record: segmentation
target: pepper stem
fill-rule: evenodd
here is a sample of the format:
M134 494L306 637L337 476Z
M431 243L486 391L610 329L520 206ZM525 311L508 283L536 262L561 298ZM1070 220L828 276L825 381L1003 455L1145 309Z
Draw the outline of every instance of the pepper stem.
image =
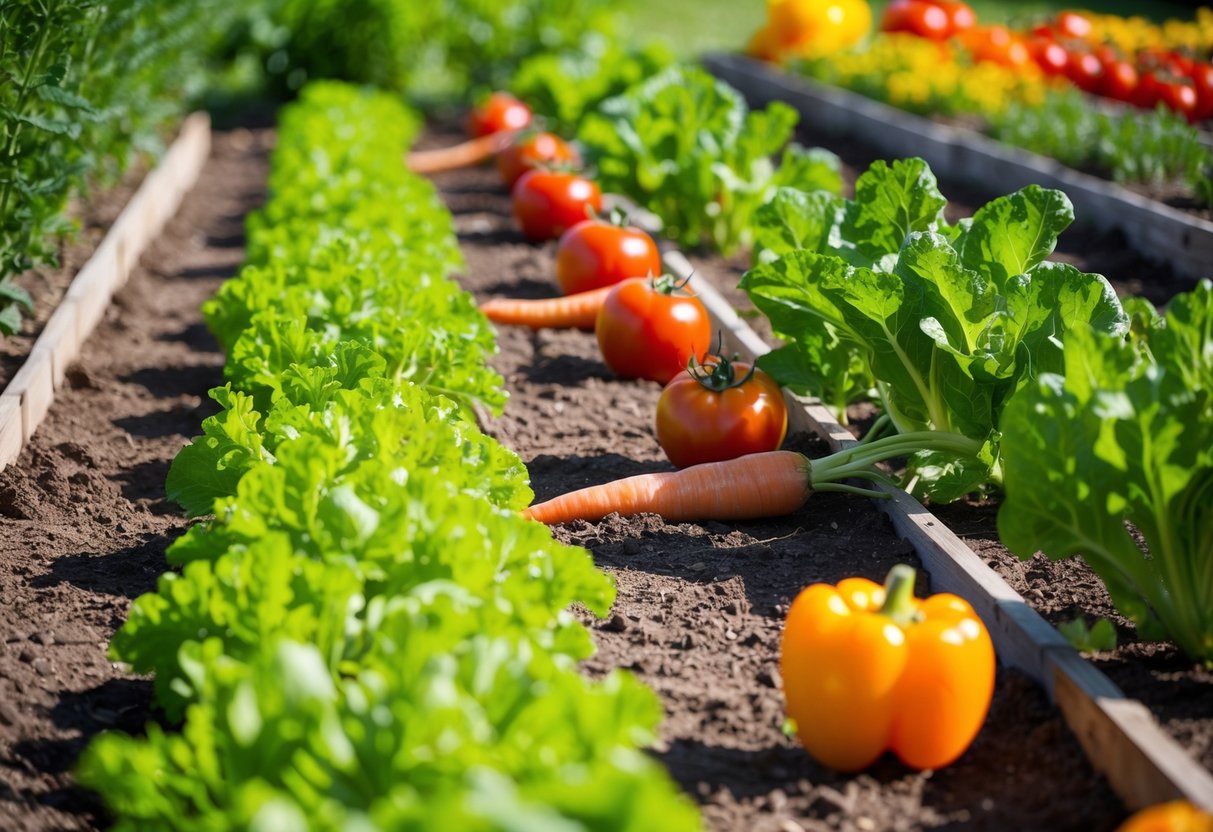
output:
M879 611L901 625L911 624L915 620L916 612L914 605L914 591L916 570L907 564L896 564L889 572L884 585L885 600Z

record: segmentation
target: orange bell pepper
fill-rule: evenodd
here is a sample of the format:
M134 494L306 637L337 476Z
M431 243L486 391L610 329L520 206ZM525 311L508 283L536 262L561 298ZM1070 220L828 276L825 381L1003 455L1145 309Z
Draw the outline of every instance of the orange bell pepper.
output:
M816 760L838 771L857 771L868 766L890 749L909 767L937 769L954 761L967 749L984 722L993 693L996 655L984 625L967 602L952 594L938 594L920 601L913 594L915 569L901 564L891 569L885 587L863 578L847 578L835 586L819 583L802 590L790 608L782 638L780 664L788 715L795 721L800 742Z
M1129 818L1115 832L1213 832L1213 815L1202 810L1187 800L1176 800L1143 809Z

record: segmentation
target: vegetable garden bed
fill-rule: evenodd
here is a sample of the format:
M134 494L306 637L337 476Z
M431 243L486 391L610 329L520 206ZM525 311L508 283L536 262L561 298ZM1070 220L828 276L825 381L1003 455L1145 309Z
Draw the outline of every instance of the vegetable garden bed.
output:
M1036 828L1109 828L1122 811L1106 786L1075 753L1074 739L1048 710L1042 692L1014 672L1003 672L990 721L962 762L929 777L887 761L861 777L839 776L811 763L794 741L781 736L782 705L775 662L782 617L792 596L806 583L862 572L873 575L914 554L875 508L861 500L821 493L809 508L785 520L738 524L668 524L652 516L571 524L557 532L564 540L591 548L597 562L615 573L622 591L610 618L596 626L600 652L588 665L596 673L618 665L631 668L663 695L668 717L659 754L682 784L700 800L711 828L796 829L839 824L846 828L922 828L953 822L983 829L1016 822ZM512 394L505 416L489 428L527 461L538 499L634 473L668 468L652 435L652 414L659 390L655 384L615 381L601 363L592 334L501 328L498 365ZM468 264L467 285L478 297L552 295L552 250L525 244L513 229L508 200L491 172L480 170L439 177L440 188L454 212ZM1071 790L1071 774L1046 773L1059 760L1081 772L1082 789ZM826 450L819 441L800 434L792 443L818 454ZM728 273L724 260L698 260L705 272Z
M716 54L704 59L709 70L744 93L755 105L779 99L799 108L805 123L843 139L856 137L887 156L923 156L941 178L976 184L998 183L995 188L1000 194L1032 183L1065 191L1071 199L1081 220L1103 231L1119 230L1139 253L1169 266L1179 275L1192 280L1208 276L1213 257L1213 221L1158 203L1123 187L1068 168L1052 160L1002 144L963 127L946 126L853 93L782 72L762 62L738 55Z
M816 765L779 730L783 715L775 657L786 603L806 583L880 571L914 556L876 509L863 500L821 493L809 508L783 520L738 524L669 524L652 517L565 526L561 539L589 547L617 579L621 593L610 617L593 623L600 651L585 667L592 675L628 666L662 695L668 715L656 753L701 805L713 829L907 829L959 825L969 828L1108 829L1125 813L1036 687L1014 672L1002 671L992 713L976 743L958 764L937 772L914 773L887 759L861 776L838 775ZM116 314L69 376L73 387L18 465L0 474L0 536L5 550L6 640L0 653L0 679L11 685L0 703L22 702L0 710L0 760L7 768L0 815L11 828L90 827L98 822L92 801L72 786L68 770L87 737L106 726L135 730L147 715L148 685L118 675L101 653L132 596L151 588L167 543L185 524L160 495L168 461L210 408L202 393L219 382L219 357L203 331L197 305L240 258L238 218L260 197L268 135L225 138L185 216L151 254L166 261L151 270L175 275L168 286L143 269L117 301ZM514 398L491 430L526 459L539 500L591 482L667 467L652 436L651 415L659 390L653 384L615 381L601 364L592 335L502 330L497 364ZM465 284L478 296L552 294L552 249L522 243L493 172L478 170L442 177L439 186L454 212L468 266ZM799 434L791 444L816 455L826 449L818 440ZM707 258L704 272L728 275L728 263ZM209 245L198 248L200 227Z

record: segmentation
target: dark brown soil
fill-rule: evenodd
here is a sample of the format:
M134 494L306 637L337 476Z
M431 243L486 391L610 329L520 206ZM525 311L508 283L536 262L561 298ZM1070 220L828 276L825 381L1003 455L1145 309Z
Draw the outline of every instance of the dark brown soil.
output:
M212 410L205 391L221 382L222 357L200 320L199 306L243 260L243 215L263 200L268 133L239 132L216 135L214 155L175 219L149 249L72 368L50 414L17 462L0 473L0 678L0 830L93 829L98 825L98 801L72 784L71 770L80 751L95 733L111 727L137 732L148 718L150 683L127 675L106 659L106 646L135 596L150 590L165 567L164 549L187 523L162 497L168 463ZM66 262L83 263L85 253Z
M717 830L890 829L966 828L1109 829L1124 815L1118 801L1088 765L1072 737L1036 687L1018 675L1002 672L990 718L973 747L956 765L937 772L911 772L889 757L862 775L840 775L814 764L794 741L781 734L783 712L777 655L782 619L792 598L805 584L857 574L879 578L897 561L917 562L911 549L896 538L883 516L865 501L822 493L805 510L785 519L741 524L668 524L654 516L565 525L556 531L560 539L588 547L617 581L620 595L609 619L594 624L600 651L586 666L595 675L619 666L631 669L662 696L668 714L656 752L680 783L700 802L709 828ZM591 333L501 329L497 362L512 396L504 416L489 429L525 458L538 499L637 472L669 469L653 436L652 414L660 390L654 384L615 380L601 363ZM466 286L481 299L496 295L537 296L554 294L552 246L529 246L513 229L507 201L490 169L442 176L439 185L454 213L468 263ZM815 455L824 449L804 436L790 441Z

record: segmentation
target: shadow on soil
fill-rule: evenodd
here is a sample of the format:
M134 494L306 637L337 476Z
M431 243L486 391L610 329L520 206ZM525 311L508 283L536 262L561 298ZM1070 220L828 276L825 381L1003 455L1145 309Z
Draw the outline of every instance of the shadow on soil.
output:
M48 572L33 579L30 584L38 589L66 583L95 592L132 599L155 589L158 578L165 570L165 551L174 538L170 535L145 533L140 542L107 554L89 553L62 556L55 559Z
M206 365L147 368L140 369L120 377L121 382L141 385L157 398L175 398L189 392L209 390L213 387L222 385L222 368L217 364L213 366Z
M152 686L150 681L131 679L112 679L89 690L64 693L49 713L55 726L73 735L69 738L23 740L13 745L9 754L0 758L0 765L36 769L49 774L62 774L74 768L82 752L96 735L105 730L119 730L138 735L151 716L150 706ZM39 793L26 790L14 791L0 781L0 806L5 802L28 805L37 803L92 819L87 828L96 828L104 814L102 803L95 793L75 785Z

